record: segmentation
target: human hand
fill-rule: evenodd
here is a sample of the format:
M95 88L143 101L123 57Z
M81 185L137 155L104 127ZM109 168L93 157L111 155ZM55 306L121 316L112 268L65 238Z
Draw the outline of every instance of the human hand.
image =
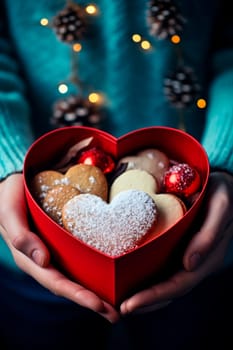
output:
M204 210L204 219L199 230L193 237L187 247L183 257L183 269L179 271L166 280L154 285L149 288L139 292L123 302L120 308L122 314L127 314L133 312L143 312L155 310L168 304L173 300L186 294L201 282L205 278L211 274L219 270L223 264L224 259L228 246L233 234L233 176L224 172L212 172L210 176L206 194L202 209Z
M0 231L11 252L18 267L31 276L43 286L55 294L68 299L82 306L90 309L98 313L112 323L116 322L119 318L118 312L109 304L99 298L96 294L80 285L70 280L50 264L50 255L48 249L36 234L30 231L28 222L27 209L24 192L23 177L21 174L15 174L10 176L0 184L0 194L1 202L5 204L0 206Z

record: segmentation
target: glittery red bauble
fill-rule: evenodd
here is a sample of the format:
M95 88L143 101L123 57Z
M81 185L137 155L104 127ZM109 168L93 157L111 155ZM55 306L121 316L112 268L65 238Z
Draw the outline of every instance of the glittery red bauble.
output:
M115 164L111 156L100 149L96 147L90 149L89 150L83 151L77 160L78 163L87 164L95 166L99 168L103 171L104 174L110 173L115 167Z
M199 174L196 170L185 163L179 163L181 164L176 164L170 167L168 171L164 174L164 186L165 192L171 193L175 194L179 196L189 197L197 192L200 186L201 182Z

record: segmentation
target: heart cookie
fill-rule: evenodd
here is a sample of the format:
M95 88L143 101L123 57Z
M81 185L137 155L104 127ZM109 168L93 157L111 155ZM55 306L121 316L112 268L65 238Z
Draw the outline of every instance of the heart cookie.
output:
M101 197L103 200L107 200L108 194L108 185L107 180L105 176L101 170L97 167L91 165L83 164L77 164L69 168L65 174L63 174L57 171L49 170L45 170L40 172L36 174L32 180L31 185L31 190L34 197L40 205L42 204L44 199L49 191L56 186L61 185L67 185L71 186L75 188L81 193L89 193L94 194Z
M97 196L89 194L81 194L68 201L64 206L62 212L62 218L64 227L75 236L82 240L87 244L97 249L110 256L118 256L132 249L136 248L142 239L150 230L156 222L157 214L157 209L154 201L147 193L137 190L130 190L122 192L115 196L111 203L107 203Z

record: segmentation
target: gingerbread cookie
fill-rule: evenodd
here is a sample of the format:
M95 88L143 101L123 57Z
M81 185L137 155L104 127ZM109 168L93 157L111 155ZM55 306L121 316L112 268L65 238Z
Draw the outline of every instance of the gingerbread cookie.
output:
M82 193L89 193L94 194L100 197L106 201L108 196L108 184L105 176L101 169L95 166L86 164L78 164L69 168L65 175L69 183L76 188Z
M107 203L97 196L89 194L81 194L73 198L64 205L62 212L62 217L64 226L67 230L87 244L97 249L110 256L117 256L137 247L144 236L151 230L157 219L157 209L154 201L148 194L142 191L132 189L120 193L116 195L110 204Z
M38 203L41 204L47 193L47 192L55 186L64 184L68 184L62 173L52 170L47 170L37 173L33 178L31 184L31 190L33 195Z
M78 164L69 168L65 174L63 174L57 171L49 170L42 171L35 175L32 181L31 186L31 190L33 195L40 205L41 204L47 193L51 189L58 185L69 185L75 188L82 193L90 193L95 194L106 200L108 196L108 185L107 180L105 176L101 170L97 167L91 165L83 164Z
M61 225L62 225L62 209L66 202L72 198L81 193L76 188L69 185L57 185L48 191L42 201L42 207L47 214L56 222Z

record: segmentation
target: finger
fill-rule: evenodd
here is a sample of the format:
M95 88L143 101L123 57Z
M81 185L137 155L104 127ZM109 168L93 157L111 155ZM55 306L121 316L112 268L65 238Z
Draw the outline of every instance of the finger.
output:
M54 294L68 299L99 314L112 323L116 322L119 318L118 312L109 304L99 298L96 294L80 285L70 280L51 265L45 268L43 268L35 264L29 259L19 251L15 250L14 253L19 266L28 274L32 276L35 279L42 285L49 290Z
M33 261L40 266L44 267L48 265L50 260L50 254L47 248L37 235L32 232L25 229L24 227L16 229L12 235L11 230L7 231L0 225L0 231L4 239L9 247L11 246L20 251Z
M9 177L4 185L4 191L2 194L3 201L6 198L2 207L1 205L0 212L1 221L0 228L1 232L7 244L11 243L14 247L22 252L38 264L45 267L48 264L50 255L46 247L36 234L32 233L29 229L27 215L27 210L23 187L22 178L20 175Z
M139 308L149 307L149 306L162 303L165 303L173 299L185 294L192 289L194 284L196 283L195 279L195 275L193 272L181 271L165 281L157 284L149 288L139 292L134 295L130 298L124 301L121 305L120 309L122 314L130 313L134 311Z
M228 209L229 205L228 198L224 191L218 190L212 197L209 203L208 213L207 214L204 222L199 232L195 234L195 235L188 246L185 252L183 259L183 263L186 270L191 271L197 268L208 255L209 253L221 239L224 228L222 227L222 223Z
M25 218L18 212L12 209L12 213L10 219L6 222L3 221L4 228L1 224L0 229L4 239L5 239L7 244L11 243L13 247L22 252L36 263L41 266L45 266L49 263L50 257L49 251L45 245L37 235L29 230L28 224Z
M172 303L172 300L167 300L169 301L159 302L161 303L156 303L149 305L144 306L134 310L132 313L133 314L143 314L156 311L160 309L164 308Z
M181 297L191 291L195 287L207 276L218 270L223 262L226 250L230 239L230 235L226 235L219 243L210 253L207 259L197 269L193 271L189 271L183 270L178 272L167 280L157 284L147 289L137 293L127 300L122 303L120 309L122 314L125 314L133 312L138 309L143 307L158 304L172 300Z

